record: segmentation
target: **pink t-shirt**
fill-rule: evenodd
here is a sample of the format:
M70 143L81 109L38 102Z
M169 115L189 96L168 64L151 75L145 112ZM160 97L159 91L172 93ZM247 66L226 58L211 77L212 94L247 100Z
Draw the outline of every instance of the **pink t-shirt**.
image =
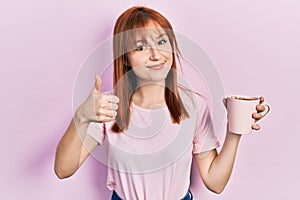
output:
M128 130L120 134L114 133L110 129L114 122L105 123L106 132L88 130L88 134L92 136L100 143L99 148L101 148L102 154L100 159L108 165L107 186L110 190L115 190L120 197L125 200L146 200L180 199L184 197L190 185L190 176L192 159L192 155L218 148L219 144L215 135L209 110L206 102L201 96L193 94L192 96L181 94L181 97L189 113L190 117L184 120L179 124L172 123L169 111L167 105L159 108L147 109L131 104L131 112L132 114Z

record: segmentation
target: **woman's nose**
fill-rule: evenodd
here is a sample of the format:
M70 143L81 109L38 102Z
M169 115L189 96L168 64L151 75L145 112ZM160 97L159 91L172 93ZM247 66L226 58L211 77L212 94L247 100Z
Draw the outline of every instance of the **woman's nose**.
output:
M150 48L150 60L159 60L161 57L159 49L158 49L154 47Z

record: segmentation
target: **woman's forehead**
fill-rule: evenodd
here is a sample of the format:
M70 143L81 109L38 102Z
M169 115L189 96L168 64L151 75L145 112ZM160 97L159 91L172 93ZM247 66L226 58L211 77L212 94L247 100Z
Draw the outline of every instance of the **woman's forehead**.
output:
M160 27L143 27L145 28L140 28L133 31L131 36L136 40L149 39L158 39L167 34L166 30Z

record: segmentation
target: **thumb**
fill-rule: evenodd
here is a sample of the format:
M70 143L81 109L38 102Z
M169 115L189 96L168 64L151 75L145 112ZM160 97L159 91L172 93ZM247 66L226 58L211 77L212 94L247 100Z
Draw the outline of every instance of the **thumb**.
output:
M102 83L102 81L101 77L97 74L95 76L95 87L94 88L95 92L99 93L100 94L101 87Z

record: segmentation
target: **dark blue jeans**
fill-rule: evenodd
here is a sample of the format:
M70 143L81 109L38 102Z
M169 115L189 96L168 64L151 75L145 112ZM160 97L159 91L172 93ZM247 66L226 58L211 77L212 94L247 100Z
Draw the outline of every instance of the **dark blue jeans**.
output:
M188 190L187 194L180 200L193 200L193 196L190 190ZM117 194L114 190L112 196L111 200L122 200Z

